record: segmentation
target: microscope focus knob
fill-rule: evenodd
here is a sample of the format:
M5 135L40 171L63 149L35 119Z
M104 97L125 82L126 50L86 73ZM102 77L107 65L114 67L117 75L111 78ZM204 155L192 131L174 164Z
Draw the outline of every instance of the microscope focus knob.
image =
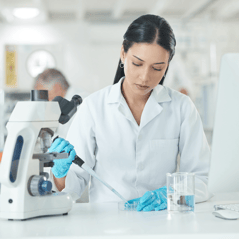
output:
M44 181L40 184L42 185L39 185L41 189L40 190L45 193L51 192L52 188L52 183L49 181Z
M49 181L45 181L43 177L41 176L34 175L29 179L28 186L28 190L30 194L30 195L35 196L41 196L46 195L46 194L51 192L52 188L52 183Z

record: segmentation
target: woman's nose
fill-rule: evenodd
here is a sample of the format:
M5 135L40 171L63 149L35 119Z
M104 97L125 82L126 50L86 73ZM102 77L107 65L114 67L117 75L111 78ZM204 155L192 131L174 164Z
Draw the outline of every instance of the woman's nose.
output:
M149 74L149 70L148 69L144 69L141 73L141 79L142 83L146 84L149 80L149 76L150 78Z

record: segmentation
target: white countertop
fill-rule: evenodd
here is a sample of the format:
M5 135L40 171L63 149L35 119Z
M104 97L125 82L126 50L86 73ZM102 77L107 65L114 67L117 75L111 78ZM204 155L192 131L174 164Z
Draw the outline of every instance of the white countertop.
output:
M60 238L58 237L73 238L119 238L175 238L179 239L196 238L204 239L239 238L239 220L223 220L212 215L213 205L223 203L239 203L239 193L218 194L208 201L204 203L196 204L195 213L187 214L168 214L166 210L159 212L141 212L119 211L117 203L92 204L88 203L82 203L74 204L72 209L67 216L42 217L24 221L9 221L0 219L0 238Z

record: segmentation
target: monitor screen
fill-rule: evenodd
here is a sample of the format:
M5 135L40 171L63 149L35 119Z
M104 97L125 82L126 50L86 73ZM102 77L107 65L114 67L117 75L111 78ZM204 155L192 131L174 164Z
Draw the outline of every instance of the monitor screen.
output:
M239 191L239 53L229 53L222 57L220 70L215 120L212 147L212 153L210 170L209 175L209 192L232 192Z

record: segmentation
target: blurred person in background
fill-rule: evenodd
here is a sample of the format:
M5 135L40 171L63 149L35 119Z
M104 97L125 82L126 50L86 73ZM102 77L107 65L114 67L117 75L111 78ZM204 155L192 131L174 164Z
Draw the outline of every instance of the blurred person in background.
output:
M75 94L80 95L84 102L84 100L89 94L85 91L81 89L71 87L69 83L66 79L64 75L58 70L52 68L50 69L46 69L35 78L34 90L48 90L49 101L52 101L56 96L60 96L70 101ZM61 137L65 138L67 134L69 128L74 118L74 116L73 116L68 123L63 125L61 124L60 123L55 134L59 135ZM88 197L88 188L87 186L81 197L78 201L79 202L87 202L89 201ZM51 171L48 172L47 168L44 170L49 173L51 178L53 177ZM58 190L53 183L53 190L58 191Z

